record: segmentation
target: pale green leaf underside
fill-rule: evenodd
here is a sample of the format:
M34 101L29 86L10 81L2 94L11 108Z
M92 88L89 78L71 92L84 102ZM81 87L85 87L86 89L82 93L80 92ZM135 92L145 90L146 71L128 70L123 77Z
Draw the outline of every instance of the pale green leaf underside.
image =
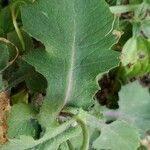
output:
M120 101L119 102L119 110L115 111L106 111L105 114L106 116L110 116L115 115L116 117L127 121L140 129L139 131L143 134L144 134L144 132L150 129L150 115L149 117L150 111L150 94L148 89L143 87L137 82L133 82L135 83L131 83L123 87L122 88L119 94Z
M120 104L120 109L119 111L122 115L120 117L125 119L132 123L144 131L149 130L150 128L150 115L149 117L150 111L150 94L148 88L145 88L140 85L140 83L136 82L133 83L125 86L124 86L119 94L120 99L119 106ZM128 107L129 106L131 107Z
M44 75L48 81L49 86L47 96L48 98L41 109L42 122L45 124L47 119L47 115L51 114L55 116L62 108L66 103L75 106L86 108L91 104L92 97L96 90L96 83L95 79L97 75L101 72L105 71L117 64L117 53L112 51L109 49L115 41L114 37L110 35L106 36L106 35L110 30L112 26L113 17L109 11L109 9L104 0L39 0L32 5L26 7L22 9L22 17L24 29L30 34L44 44L46 48L46 51L39 50L35 50L25 56L24 59L29 63L35 67L37 71Z
M134 128L125 122L123 121L116 121L109 125L106 125L101 129L101 133L100 137L95 140L97 141L94 141L93 146L96 150L108 149L113 150L137 150L140 144L139 139L138 130L135 128Z

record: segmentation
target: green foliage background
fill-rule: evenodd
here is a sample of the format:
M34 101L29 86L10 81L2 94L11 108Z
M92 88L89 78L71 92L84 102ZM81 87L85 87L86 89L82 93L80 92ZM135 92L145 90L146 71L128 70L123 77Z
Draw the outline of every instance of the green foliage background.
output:
M11 111L7 113L7 136L8 142L0 145L0 149L5 150L91 150L103 150L107 149L116 150L140 150L149 148L148 144L150 117L150 95L149 91L150 83L150 0L43 0L14 0L8 1L0 0L0 88L1 92L5 91L10 98Z

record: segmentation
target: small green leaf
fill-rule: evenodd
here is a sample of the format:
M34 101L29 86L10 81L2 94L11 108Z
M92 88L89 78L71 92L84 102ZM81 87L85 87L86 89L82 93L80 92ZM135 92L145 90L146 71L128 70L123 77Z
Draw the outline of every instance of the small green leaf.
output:
M43 75L35 71L33 71L31 75L25 77L25 81L28 89L29 89L31 93L38 93L36 92L41 93L45 93L46 91L47 86L47 82Z
M16 104L20 102L22 103L26 103L27 105L28 101L28 97L29 97L28 93L24 90L12 96L11 99L12 104Z
M150 38L150 20L146 19L148 20L145 20L142 22L141 29L147 38Z
M149 52L150 46L150 42L146 39L141 36L137 36L139 37L133 37L128 40L124 46L122 51L121 58L121 62L124 68L125 68L126 74L129 77L133 77L143 75L150 72L150 50Z
M27 64L26 62L19 59L17 62L18 66L17 70L15 65L13 69L13 66L7 69L5 73L6 79L8 81L8 85L9 87L7 88L11 88L15 86L21 82L25 80L26 76L29 77L29 76L33 77L31 75L34 69L32 66Z
M24 53L23 52L22 46L18 38L18 36L15 31L11 31L13 32L9 32L7 35L7 39L16 45L20 52L20 53ZM34 46L33 43L32 38L26 33L22 30L21 31L23 38L25 46L25 50L28 51L32 50Z
M123 121L116 121L112 123L104 126L105 127L101 128L101 135L94 141L93 146L96 150L108 149L115 150L137 150L137 149L139 146L140 145L139 138L138 130L127 123Z
M21 103L17 104L12 106L10 114L9 113L8 124L9 128L8 129L8 137L11 138L17 138L21 135L32 136L33 138L36 134L36 132L32 123L32 119L34 119L35 115L35 113L32 108L25 104Z
M13 25L11 15L10 8L8 7L3 8L0 12L0 29L2 29L5 36L7 36L5 35L9 32L13 29Z
M45 93L47 86L47 82L45 78L41 74L36 71L35 70L33 67L21 59L17 61L19 67L18 69L14 69L9 72L11 72L9 76L7 78L8 84L8 88L14 87L15 86L20 83L24 81L26 82L27 87L31 93L37 93L37 92L41 93ZM6 76L7 76L8 72L5 72Z

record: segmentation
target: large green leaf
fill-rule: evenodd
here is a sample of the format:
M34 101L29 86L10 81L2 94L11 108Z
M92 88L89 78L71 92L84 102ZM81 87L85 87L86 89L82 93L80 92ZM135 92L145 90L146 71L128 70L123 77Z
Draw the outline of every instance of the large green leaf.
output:
M101 133L100 137L95 140L97 141L94 141L93 146L96 150L108 149L115 150L137 150L140 144L139 139L138 130L135 128L131 126L127 123L123 121L115 121L114 123L107 125L106 125L101 129Z
M112 26L113 17L109 11L109 9L104 0L39 0L32 5L22 8L22 17L24 29L35 38L41 41L46 46L46 51L42 50L35 50L28 54L24 58L27 62L33 65L36 69L38 71L45 76L48 81L49 86L48 88L47 99L43 105L41 109L41 121L44 125L49 124L50 119L56 116L65 104L86 108L91 104L92 98L97 88L95 79L98 73L105 71L117 64L117 53L112 51L109 49L115 41L114 37L107 33L111 30Z
M107 111L104 113L107 117L110 116L114 116L121 119L128 121L131 124L138 127L139 128L141 133L143 133L148 130L150 129L150 115L149 117L150 111L150 94L148 89L147 88L143 88L138 82L133 82L135 83L131 83L123 87L122 88L119 94L120 99L119 103L119 107L121 107L116 111Z

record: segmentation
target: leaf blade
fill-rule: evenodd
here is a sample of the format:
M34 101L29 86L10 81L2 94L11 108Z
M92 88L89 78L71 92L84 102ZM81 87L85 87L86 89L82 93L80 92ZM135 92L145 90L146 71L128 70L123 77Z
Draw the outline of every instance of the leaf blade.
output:
M122 121L116 121L109 125L105 125L101 130L101 134L99 138L94 141L93 146L98 150L103 149L120 150L120 149L125 150L136 150L139 146L140 145L138 131L137 129L131 126L126 122ZM117 140L117 145L116 143Z
M31 53L26 55L24 58L27 62L34 66L37 70L47 78L49 86L48 88L47 99L41 109L42 116L45 117L46 113L42 111L48 109L48 105L52 107L50 113L55 115L58 114L62 107L66 104L87 109L92 102L92 97L96 90L96 83L95 79L98 73L105 71L118 63L117 58L117 53L113 52L109 49L116 40L111 35L105 36L110 31L113 18L112 14L109 12L109 8L104 1L94 0L95 1L87 0L89 1L83 0L72 1L68 0L52 0L48 1L44 0L37 2L33 5L26 7L22 9L22 17L24 29L34 37L44 43L46 51L40 51L35 50ZM31 18L35 15L34 19ZM105 10L105 16L103 13ZM30 22L26 20L31 20Z

